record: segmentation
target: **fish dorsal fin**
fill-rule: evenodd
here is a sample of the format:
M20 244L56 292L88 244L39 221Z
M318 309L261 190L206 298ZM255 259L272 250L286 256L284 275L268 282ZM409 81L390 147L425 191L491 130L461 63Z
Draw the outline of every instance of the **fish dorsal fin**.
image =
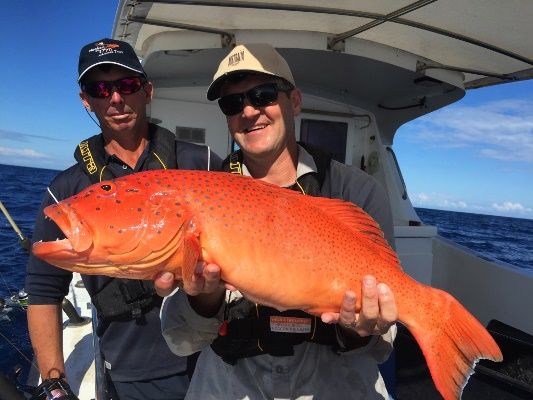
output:
M332 219L344 225L354 232L355 235L363 240L367 240L371 243L379 246L381 250L385 250L385 254L397 259L396 255L385 238L384 234L379 225L371 216L358 206L345 200L305 196L305 203L318 209Z
M323 212L327 214L339 222L349 227L357 233L365 233L378 236L383 238L383 233L376 221L361 208L350 202L338 199L316 197L306 196L305 202L312 206L319 208Z

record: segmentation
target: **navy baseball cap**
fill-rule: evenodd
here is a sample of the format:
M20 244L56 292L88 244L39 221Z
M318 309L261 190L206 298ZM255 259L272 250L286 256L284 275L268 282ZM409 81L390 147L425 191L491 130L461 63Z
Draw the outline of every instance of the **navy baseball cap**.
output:
M146 77L146 74L143 69L139 59L130 44L126 42L112 39L105 38L98 41L87 44L81 49L79 58L78 71L78 83L87 72L92 68L101 64L114 64L119 66L136 72Z

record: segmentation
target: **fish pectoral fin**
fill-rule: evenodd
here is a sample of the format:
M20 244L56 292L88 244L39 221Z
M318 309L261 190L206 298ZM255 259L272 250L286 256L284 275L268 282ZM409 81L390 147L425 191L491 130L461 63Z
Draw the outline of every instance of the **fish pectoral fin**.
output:
M200 243L197 236L191 233L186 233L183 241L182 264L182 280L190 282L195 272L196 266L201 254L201 248Z

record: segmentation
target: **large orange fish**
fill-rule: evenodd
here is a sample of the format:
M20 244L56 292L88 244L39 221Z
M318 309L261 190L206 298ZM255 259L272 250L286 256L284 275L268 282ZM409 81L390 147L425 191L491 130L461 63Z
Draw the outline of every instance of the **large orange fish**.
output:
M329 311L338 312L345 291L350 289L359 294L362 275L370 274L391 287L399 309L399 321L409 329L420 345L437 388L446 400L459 398L477 360L484 358L496 361L502 360L500 349L486 330L459 302L446 292L420 284L403 272L395 252L389 247L375 221L359 208L344 201L306 196L249 178L223 173L169 170L142 172L91 186L77 195L45 209L45 214L55 222L66 236L65 240L34 243L33 250L35 255L61 268L82 273L151 280L159 271L171 271L183 280L192 278L197 260L219 264L223 280L233 285L250 300L280 309L300 309L316 315Z

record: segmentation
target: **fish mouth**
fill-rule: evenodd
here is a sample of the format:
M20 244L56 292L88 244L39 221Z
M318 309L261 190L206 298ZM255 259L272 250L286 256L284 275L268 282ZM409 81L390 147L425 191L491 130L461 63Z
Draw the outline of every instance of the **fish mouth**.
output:
M93 241L91 231L85 222L77 214L75 210L63 204L59 203L46 207L44 210L45 217L53 221L64 234L66 238L53 241L43 242L42 241L34 243L32 250L34 255L54 265L63 264L66 260L70 264L87 259L87 255L93 246Z

